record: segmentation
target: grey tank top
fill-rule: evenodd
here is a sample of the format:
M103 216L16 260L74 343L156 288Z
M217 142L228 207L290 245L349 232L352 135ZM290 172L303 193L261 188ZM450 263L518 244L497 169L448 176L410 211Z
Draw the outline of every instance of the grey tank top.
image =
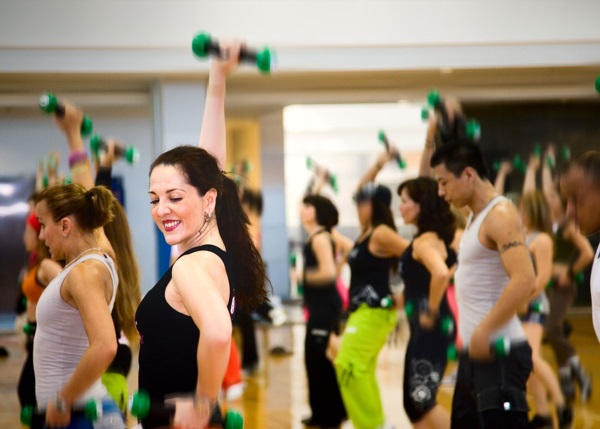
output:
M498 251L489 249L482 244L478 237L481 225L490 211L499 203L509 200L502 196L497 196L473 219L472 213L461 240L458 256L458 265L455 277L457 300L459 311L459 331L465 345L468 346L474 330L489 313L508 284L509 278L504 268ZM526 337L516 313L510 320L491 335L491 341L503 337L516 341L525 341Z

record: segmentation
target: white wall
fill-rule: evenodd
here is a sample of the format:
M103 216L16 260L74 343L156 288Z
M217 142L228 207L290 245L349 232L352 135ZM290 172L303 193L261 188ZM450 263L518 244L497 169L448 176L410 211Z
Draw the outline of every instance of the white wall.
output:
M90 0L83 2L60 0L50 2L27 0L3 0L0 16L0 72L57 72L190 73L207 67L206 63L199 65L190 52L191 37L202 29L220 37L243 37L252 45L271 45L279 52L280 70L357 70L418 69L442 67L484 67L578 65L600 64L600 28L596 21L600 13L600 2L593 0L349 0L160 0L156 1Z
M398 185L404 180L418 174L420 156L425 139L426 125L420 120L420 105L398 104L325 105L290 106L284 110L285 140L286 208L287 224L294 239L300 239L299 206L312 174L306 167L306 157L309 156L337 176L339 190L337 194L327 185L322 193L333 200L340 213L339 227L346 230L357 230L359 226L355 206L352 199L361 176L375 162L377 157L384 149L378 138L378 130L383 130L391 141L398 147L408 163L406 170L401 170L392 162L381 171L376 181L391 188L393 195L392 208L398 225L403 224L398 211L399 199L395 194Z
M25 0L3 0L0 18L0 45L4 47L93 47L188 48L191 35L202 28L216 35L243 36L256 43L286 46L369 46L532 43L599 41L600 33L597 18L600 13L600 3L594 0L490 0L484 1L462 0L276 0L162 0L158 1L90 0L83 2L68 0L45 1Z

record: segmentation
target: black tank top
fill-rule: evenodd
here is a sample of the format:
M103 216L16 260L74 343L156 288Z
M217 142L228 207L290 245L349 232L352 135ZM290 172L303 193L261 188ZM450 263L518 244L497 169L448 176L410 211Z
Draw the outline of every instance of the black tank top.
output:
M317 268L318 264L316 257L312 247L312 241L317 235L328 232L324 230L318 232L311 237L309 239L303 246L304 272L304 287L318 287L320 288L330 286L336 287L335 279L329 284L323 284L313 285L306 281L306 277L305 274L307 269L312 269ZM332 252L335 258L335 245L330 235L329 234L329 238L332 246Z
M558 227L554 236L555 251L554 254L554 262L568 264L572 261L575 256L577 250L573 242L569 241L564 238L564 231L566 227L568 221L563 221Z
M400 272L405 286L404 292L405 302L412 301L418 305L427 302L429 295L431 275L425 266L421 262L417 261L413 258L413 241L402 255L401 260ZM445 262L448 268L456 263L457 257L456 252L446 244L447 258ZM450 310L444 293L440 306L440 314L449 314Z
M342 305L341 298L337 290L336 281L332 280L331 282L314 285L305 280L304 283L304 303L310 312L320 311L321 310L330 311L335 314L339 314ZM321 231L313 235L303 246L304 270L304 279L306 279L306 269L317 268L318 264L317 259L312 247L312 241L316 235L327 232ZM335 245L330 235L329 236L332 247L332 252L335 258Z
M197 360L197 351L200 333L192 318L177 311L168 304L165 297L165 290L172 277L172 265L159 281L145 296L141 302L136 313L136 327L140 336L139 367L139 388L147 391L153 403L162 403L166 396L173 394L193 394L196 389L198 375ZM179 257L199 251L206 251L216 254L224 262L230 285L230 297L227 307L232 315L235 305L234 290L232 286L236 282L228 253L213 245L203 245L186 251ZM143 421L143 428L156 426L153 421Z
M348 263L351 269L350 292L350 310L353 311L362 303L366 303L372 306L377 306L381 299L391 294L390 287L390 274L393 258L384 258L378 257L370 253L368 246L373 233L371 233L360 242L356 242L348 257Z

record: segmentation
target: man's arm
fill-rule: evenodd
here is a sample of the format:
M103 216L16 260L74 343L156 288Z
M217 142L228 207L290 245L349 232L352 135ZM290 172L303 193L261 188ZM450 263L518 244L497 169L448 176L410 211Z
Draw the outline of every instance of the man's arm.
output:
M487 216L480 231L480 240L494 247L498 251L509 281L493 308L477 327L472 336L469 351L471 358L484 360L491 358L490 345L490 336L509 321L516 314L517 309L525 305L531 298L535 290L535 276L530 254L525 244L525 240L519 215L515 207L509 202L498 204Z

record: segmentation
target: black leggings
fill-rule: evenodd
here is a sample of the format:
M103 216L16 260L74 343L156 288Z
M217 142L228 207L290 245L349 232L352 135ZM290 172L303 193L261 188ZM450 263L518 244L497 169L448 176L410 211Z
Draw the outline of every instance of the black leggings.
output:
M35 389L35 379L33 359L33 334L27 337L26 349L27 353L26 357L19 380L17 389L19 400L21 407L30 406L36 407L37 403Z
M404 390L403 400L405 411L411 422L416 423L437 404L436 395L447 365L447 353L448 347L454 340L454 335L444 334L438 324L431 330L423 329L417 320L410 319L410 338L406 350L403 386Z
M309 400L312 411L311 426L332 427L340 425L346 418L346 412L338 385L335 369L332 362L325 356L330 333L334 332L339 320L341 309L341 301L339 307L327 301L319 303L315 299L314 304L308 306L309 316L306 329L305 346L305 362L308 380ZM339 296L335 297L339 300Z
M510 355L504 358L499 358L489 362L473 362L465 355L460 356L456 383L452 405L451 428L456 429L469 428L478 429L528 429L528 407L526 397L526 384L532 369L531 347L525 342L511 346Z

